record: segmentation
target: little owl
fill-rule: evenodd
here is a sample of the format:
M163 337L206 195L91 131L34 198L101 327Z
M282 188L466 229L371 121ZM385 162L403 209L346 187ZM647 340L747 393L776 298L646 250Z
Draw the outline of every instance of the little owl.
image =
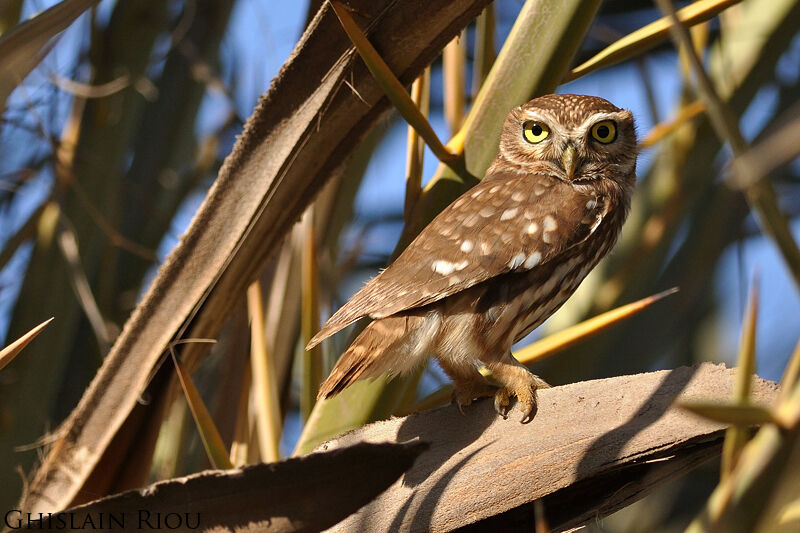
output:
M308 349L365 315L374 319L350 345L318 392L320 397L330 398L359 379L406 373L433 355L454 383L453 399L461 409L480 396L493 396L496 411L506 417L511 397L516 397L526 422L535 411L537 388L549 386L511 356L511 346L552 315L614 244L627 215L634 186L637 145L632 114L601 98L581 95L545 95L513 109L505 119L499 149L483 180L446 207L416 238L397 259L342 306L309 343ZM490 370L495 387L478 372L483 366Z

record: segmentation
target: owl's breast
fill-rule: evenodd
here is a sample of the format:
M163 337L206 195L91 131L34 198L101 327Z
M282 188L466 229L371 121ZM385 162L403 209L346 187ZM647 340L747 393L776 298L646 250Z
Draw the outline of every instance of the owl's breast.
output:
M617 239L621 223L611 219L603 221L587 240L517 280L517 306L519 310L519 318L513 333L513 342L517 342L537 327L559 309L574 292L589 273L614 245Z

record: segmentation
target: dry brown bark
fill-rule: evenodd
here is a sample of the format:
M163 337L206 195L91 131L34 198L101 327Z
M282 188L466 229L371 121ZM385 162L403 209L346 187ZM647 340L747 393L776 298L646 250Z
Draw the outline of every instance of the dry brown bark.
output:
M674 405L675 400L724 400L732 397L735 370L707 363L693 367L583 382L538 391L539 410L530 424L519 424L520 411L513 409L506 421L496 415L489 400L472 405L463 417L454 406L369 425L325 444L320 449L331 450L361 442L402 442L417 438L430 445L404 477L359 511L334 527L332 531L384 531L443 532L474 524L482 530L531 531L532 501L542 498L550 528L559 531L590 522L638 500L660 484L686 472L719 453L725 426L689 414ZM760 405L771 402L778 385L755 377L753 384L753 400Z

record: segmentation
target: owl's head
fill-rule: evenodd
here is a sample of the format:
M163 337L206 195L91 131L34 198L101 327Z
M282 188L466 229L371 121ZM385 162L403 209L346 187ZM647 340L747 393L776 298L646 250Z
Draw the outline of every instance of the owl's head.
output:
M513 109L505 120L497 161L509 164L527 172L543 173L565 181L577 183L611 179L626 187L632 187L635 181L635 167L637 155L637 144L633 116L629 111L619 108L602 98L591 96L567 94L553 94L540 97Z

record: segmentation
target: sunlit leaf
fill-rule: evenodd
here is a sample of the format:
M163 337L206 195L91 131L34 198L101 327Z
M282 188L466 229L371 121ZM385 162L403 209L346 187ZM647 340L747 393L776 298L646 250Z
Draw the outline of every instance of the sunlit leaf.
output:
M228 452L216 426L207 408L189 375L173 352L172 357L179 380L189 406L196 423L200 436L209 459L214 468L223 469L229 469L233 468Z
M784 374L781 380L781 399L783 400L787 399L794 389L800 376L800 341L799 341L795 348L785 369Z
M404 207L404 216L407 223L421 192L421 188L424 156L424 144L416 129L409 125L407 129L406 188ZM418 107L423 116L428 117L430 98L430 66L424 70L423 74L414 81L411 90L411 99Z
M571 71L564 81L571 81L603 67L612 65L641 54L668 39L670 23L668 17L664 17L643 27L620 39ZM678 11L678 17L685 25L690 26L707 21L729 7L740 2L742 0L699 0Z
M606 312L537 341L515 352L514 356L522 363L529 364L555 354L636 314L658 301L677 292L679 288L673 288Z
M640 148L647 148L652 146L684 124L703 113L705 110L705 106L701 101L696 101L681 108L676 116L667 121L657 124L650 130L645 138L640 144Z
M442 61L443 65L444 105L445 118L453 135L459 131L463 125L466 100L465 88L466 78L466 60L467 44L466 31L464 30L444 48Z
M33 328L25 334L1 350L0 351L0 369L4 368L7 365L20 353L22 349L36 337L55 317L52 317Z
M776 518L779 525L794 524L798 527L800 527L800 499L798 499L785 506L782 510L781 514Z
M752 286L746 312L743 323L739 352L737 368L737 380L735 394L735 401L742 403L747 402L750 392L752 378L756 370L755 366L756 364L755 352L757 317L758 313L759 297L758 283L755 281Z
M755 372L755 340L758 305L758 284L754 281L743 324L737 368L737 378L733 401L740 406L747 406L749 398L752 377ZM749 437L746 425L736 424L727 430L723 447L722 458L721 475L723 480L731 473L745 444Z
M774 416L770 410L764 407L752 405L728 404L701 402L696 402L692 403L679 403L678 405L682 408L708 419L723 423L739 426L743 428L747 428L756 425L760 425L777 422Z
M263 299L261 295L261 284L257 280L248 288L247 295L248 314L250 318L251 346L250 356L252 380L254 392L255 416L258 430L260 451L262 460L266 462L273 462L280 459L279 446L281 430L281 420L277 380L271 355L267 350L265 334Z
M301 267L301 329L302 342L305 347L319 327L318 280L316 252L316 241L314 233L314 210L312 205L306 212L302 220L303 233ZM322 371L321 346L316 346L310 350L304 350L302 357L302 379L300 403L302 418L307 419L316 402L317 392L322 381Z

